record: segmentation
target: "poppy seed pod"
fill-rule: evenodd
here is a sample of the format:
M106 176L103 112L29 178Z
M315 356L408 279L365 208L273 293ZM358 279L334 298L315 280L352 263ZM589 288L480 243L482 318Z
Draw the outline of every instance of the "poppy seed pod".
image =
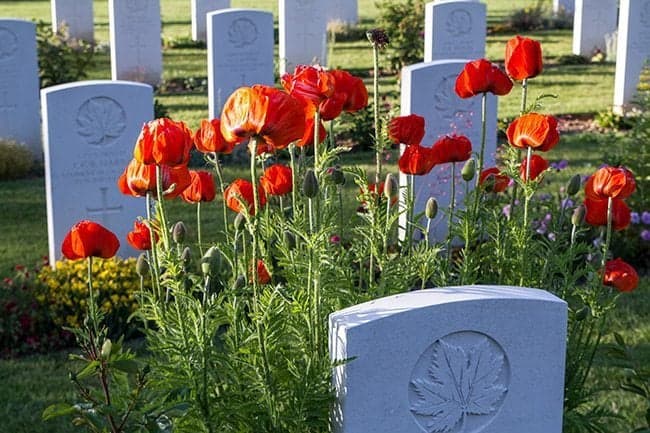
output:
M581 177L579 174L575 174L569 181L566 188L566 193L567 191L568 196L572 196L576 195L579 191L581 186Z
M398 186L399 188L397 181L394 176L390 173L388 173L385 179L383 192L385 197L390 200L392 198L397 194Z
M366 31L366 35L369 41L374 45L381 49L390 43L389 38L387 34L383 29L376 28Z
M476 172L476 162L473 158L469 158L471 159L467 160L462 169L461 174L463 180L467 182L471 181L474 177Z
M303 183L303 193L306 197L310 198L314 198L318 193L319 187L317 178L313 170L308 170L305 175Z
M428 219L432 219L436 217L438 210L438 204L435 198L431 197L427 200L425 208L425 214Z
M215 275L221 267L221 259L222 259L220 250L215 246L209 248L207 252L204 255L201 260L201 269L204 275L208 276Z
M136 273L141 277L143 277L147 275L149 271L149 266L145 253L143 253L139 255L139 256L136 263Z
M574 211L571 218L571 221L574 226L578 226L582 224L584 220L585 213L585 209L584 205L579 205Z
M180 244L185 240L185 237L187 233L187 230L185 224L181 221L180 221L175 224L174 225L172 229L172 238L175 243Z

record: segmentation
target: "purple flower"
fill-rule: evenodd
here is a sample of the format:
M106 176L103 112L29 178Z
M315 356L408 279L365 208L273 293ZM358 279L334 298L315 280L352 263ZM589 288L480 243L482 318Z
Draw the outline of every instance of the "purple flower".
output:
M502 210L503 215L507 218L510 218L511 210L511 205L509 204L507 205L505 205Z
M650 230L646 230L648 229L644 230L643 230L640 235L641 239L645 241L650 241Z
M567 197L568 198L563 199L562 201L561 208L564 209L568 208L572 208L575 204L573 200Z
M538 200L541 201L547 201L551 199L552 197L552 195L548 193L542 193L538 195Z
M564 169L568 167L569 164L567 160L564 159L557 162L554 162L550 164L551 167L559 171Z
M555 233L550 232L547 236L549 240L554 241L556 240L556 236Z
M330 238L330 242L334 244L339 244L340 242L340 237L337 235L332 235Z
M631 223L634 224L639 224L640 220L640 216L639 216L638 212L631 212L630 217L631 215Z
M650 212L646 211L644 211L641 216L641 220L644 224L649 225L650 225Z

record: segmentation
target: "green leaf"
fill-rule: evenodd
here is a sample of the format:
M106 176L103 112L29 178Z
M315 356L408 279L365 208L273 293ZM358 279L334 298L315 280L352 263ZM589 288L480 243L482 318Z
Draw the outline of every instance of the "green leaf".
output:
M77 379L82 379L91 375L95 373L99 366L99 361L95 360L88 363L77 375Z
M52 405L48 407L43 411L42 418L43 420L47 420L58 417L63 416L69 415L77 412L77 409L73 406L68 404L62 403L58 403Z
M116 369L122 371L126 373L137 374L139 371L139 364L135 360L125 359L121 359L123 360L118 360L111 362L111 366Z

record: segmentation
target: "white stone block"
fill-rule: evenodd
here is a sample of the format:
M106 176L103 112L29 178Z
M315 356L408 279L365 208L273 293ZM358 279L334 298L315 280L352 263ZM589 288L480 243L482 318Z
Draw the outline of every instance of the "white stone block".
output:
M485 57L486 35L487 31L486 16L486 4L473 0L447 0L427 3L425 7L425 39L424 62L430 62L435 60L458 59L477 59Z
M196 41L200 41L207 42L207 13L223 9L230 8L230 0L191 0L192 32L192 39Z
M327 0L279 0L279 50L280 74L293 71L296 66L302 64L314 64L327 65L327 25L329 4Z
M94 42L93 0L51 0L52 25L55 32L64 24L67 26L69 36L75 38L84 40L90 42Z
M606 54L607 47L606 44L606 35L616 31L617 27L618 7L618 0L575 0L574 26L573 29L573 53L580 56L591 57L597 49Z

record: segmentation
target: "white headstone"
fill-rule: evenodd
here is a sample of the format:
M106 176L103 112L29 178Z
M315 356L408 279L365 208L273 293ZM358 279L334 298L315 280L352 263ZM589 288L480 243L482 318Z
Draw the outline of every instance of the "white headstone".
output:
M553 0L553 12L556 13L563 12L570 15L574 14L575 0Z
M379 299L330 314L330 351L333 361L349 360L334 370L333 380L337 395L337 404L334 410L334 431L338 433L417 433L428 432L451 433L561 433L562 427L567 308L564 301L543 290L511 287L466 286L423 290Z
M220 117L223 105L233 91L242 86L248 86L258 84L274 85L274 41L273 16L271 12L249 9L228 9L219 11L208 13L208 77L209 115L211 119Z
M210 12L222 9L230 8L230 0L191 0L192 32L192 39L196 41L201 41L206 42L207 34L207 14Z
M36 25L32 22L14 19L0 19L0 138L8 138L23 144L32 151L35 158L41 160L42 154L40 127L39 100L39 85L36 40Z
M129 82L101 81L86 81L50 87L42 90L43 133L44 139L49 255L52 264L61 257L61 243L72 225L83 219L90 219L103 225L116 234L120 240L121 245L118 255L124 257L136 255L126 241L126 235L132 228L136 218L143 214L144 206L142 199L125 196L118 190L117 181L131 159L135 143L143 124L153 118L153 89L149 85Z
M472 144L472 152L479 154L481 138L481 113L482 107L481 96L464 99L459 98L454 91L457 77L467 62L466 60L446 60L412 65L402 69L401 98L401 115L417 114L425 118L425 135L421 144L430 147L442 136L453 133L467 136ZM414 215L422 212L429 197L435 197L441 210L448 208L451 202L450 192L451 172L451 164L436 165L428 175L414 176L414 192L415 196ZM487 126L484 168L494 166L495 162L497 122L497 101L495 96L488 93L487 102ZM443 241L447 235L447 215L439 211L437 216L432 222L430 235L432 240ZM456 163L456 205L463 203L464 182L461 177L462 163ZM400 172L400 186L406 190L408 176ZM406 213L401 213L400 218L400 227L406 227Z
M330 0L330 5L328 13L328 22L341 22L349 25L358 23L358 0Z
M310 65L316 63L323 65L327 65L327 25L329 5L328 0L279 0L279 52L280 74L293 71L296 66L302 64Z
M614 110L621 113L631 101L636 93L641 71L650 57L650 0L620 0L619 23L617 47L615 80L614 101Z
M112 80L126 80L142 82L154 85L160 83L162 71L161 20L159 0L109 0L110 43Z
M52 23L55 33L64 23L67 27L69 36L73 38L81 39L86 41L93 42L94 38L93 0L51 0Z
M591 57L596 50L606 54L606 35L616 31L617 27L618 7L618 0L575 0L574 26L573 29L573 53L577 55Z
M473 0L446 0L427 3L425 9L425 39L424 62L439 60L464 58L472 60L485 57L486 35L487 31L486 16L486 4Z

